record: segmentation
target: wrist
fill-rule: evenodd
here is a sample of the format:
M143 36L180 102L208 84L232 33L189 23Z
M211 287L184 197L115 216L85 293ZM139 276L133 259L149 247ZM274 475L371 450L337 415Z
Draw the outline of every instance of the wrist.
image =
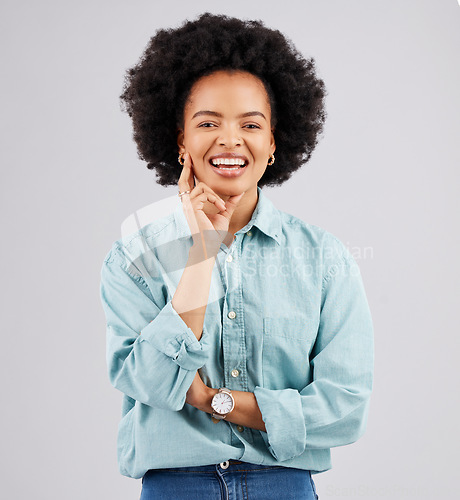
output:
M214 245L207 244L205 249L202 243L198 242L199 243L193 243L189 250L189 257L192 261L191 264L195 264L200 263L206 261L211 258L216 258L218 253L220 249L220 244L212 244Z
M196 252L208 255L217 254L223 241L227 235L227 232L216 230L211 230L207 229L193 235L193 243L192 247Z
M211 402L213 397L219 390L212 388L206 386L200 397L194 406L198 409L202 411L207 413L212 414L213 410L211 406Z

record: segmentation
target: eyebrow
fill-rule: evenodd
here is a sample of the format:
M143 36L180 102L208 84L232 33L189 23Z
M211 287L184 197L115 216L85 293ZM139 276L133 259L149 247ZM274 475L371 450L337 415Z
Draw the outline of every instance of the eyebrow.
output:
M199 111L194 114L192 118L193 119L199 116L206 115L210 115L218 117L222 118L220 117L224 116L220 113L214 111L206 110L202 110L204 111ZM266 118L261 112L257 111L251 111L238 115L237 118L240 118L252 116L260 116L266 120Z

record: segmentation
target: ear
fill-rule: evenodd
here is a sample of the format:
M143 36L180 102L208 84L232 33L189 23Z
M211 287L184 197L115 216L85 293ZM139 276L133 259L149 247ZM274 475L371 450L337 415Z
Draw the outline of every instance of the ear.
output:
M270 154L272 154L274 153L276 149L276 145L274 135L274 128L273 128L271 133L270 148Z
M179 148L179 153L185 153L184 138L184 131L181 129L177 129L177 144Z

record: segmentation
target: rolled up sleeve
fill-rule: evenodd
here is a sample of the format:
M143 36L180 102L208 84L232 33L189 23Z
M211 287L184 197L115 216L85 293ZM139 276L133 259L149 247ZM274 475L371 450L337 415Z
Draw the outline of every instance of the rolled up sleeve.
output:
M146 340L159 351L163 353L174 361L180 367L194 372L203 366L207 359L209 350L209 346L198 340L194 333L186 324L174 309L170 300L166 305L159 313L157 317L141 330L140 342Z
M267 432L261 431L270 452L276 460L281 461L287 460L299 455L304 452L306 444L305 435L306 435L305 422L300 395L298 391L294 389L272 390L256 386L254 392Z
M359 439L365 431L373 382L374 356L374 336L372 320L359 268L351 255L347 252L331 267L323 278L322 287L320 320L317 336L311 353L310 362L312 381L299 392L294 389L272 390L256 386L254 393L268 432L261 431L271 453L276 459L282 461L296 457L309 448L324 449L349 444Z
M128 396L146 405L177 411L182 409L185 403L186 394L194 378L196 371L206 363L210 350L207 333L204 328L200 342L173 307L170 300L162 307L156 304L148 286L143 278L130 273L122 258L118 257L113 248L104 261L101 272L100 294L106 318L106 358L109 378L112 385Z

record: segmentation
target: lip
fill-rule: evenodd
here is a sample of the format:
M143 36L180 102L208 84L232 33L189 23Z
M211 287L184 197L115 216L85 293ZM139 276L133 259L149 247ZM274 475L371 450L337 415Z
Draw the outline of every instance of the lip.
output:
M247 157L243 155L235 153L225 152L226 153L215 154L209 158L209 163L214 172L223 177L230 178L238 177L242 175L245 171L248 165L249 161ZM243 167L240 167L236 170L227 170L217 167L212 164L212 159L216 158L241 159L246 163Z
M212 168L214 172L223 177L229 178L238 177L242 175L245 171L247 169L247 165L234 170L227 170L220 168L211 165L211 169Z

